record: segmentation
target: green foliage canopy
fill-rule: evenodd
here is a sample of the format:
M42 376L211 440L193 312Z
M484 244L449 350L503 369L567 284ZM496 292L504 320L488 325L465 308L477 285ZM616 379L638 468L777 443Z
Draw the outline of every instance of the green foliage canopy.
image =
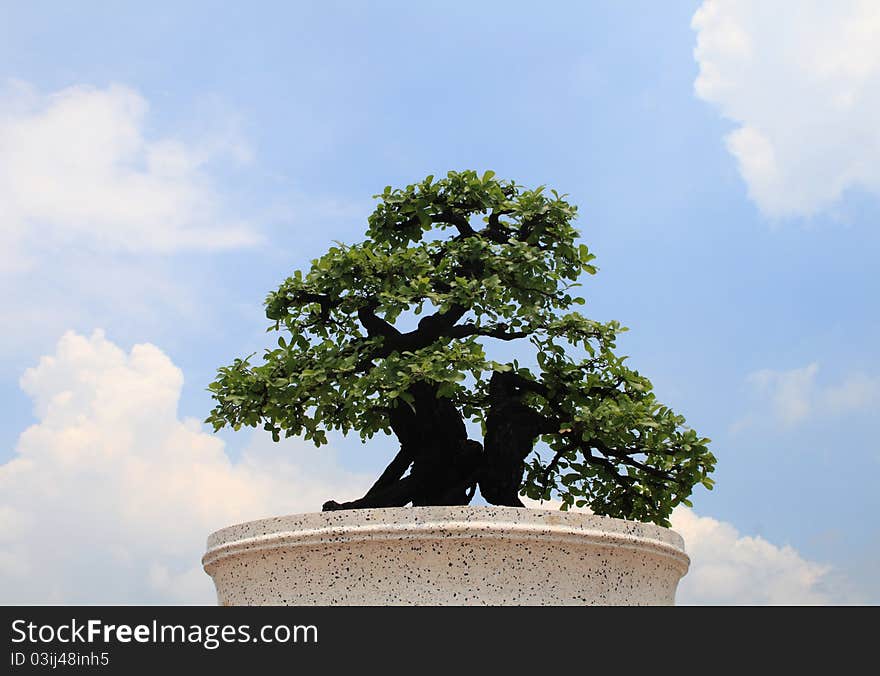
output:
M491 404L489 385L493 373L504 373L517 384L522 400L543 422L538 437L546 446L523 463L522 494L537 499L559 498L564 508L588 505L595 513L668 525L670 510L687 499L696 483L711 488L715 460L704 439L685 426L685 419L657 401L650 382L615 353L617 335L625 330L616 321L596 322L573 310L585 302L571 293L582 275L595 275L594 257L572 225L577 209L553 190L529 190L485 172L462 171L397 189L386 187L369 222L366 241L352 245L336 243L305 272L297 271L265 299L269 330L283 334L257 365L248 356L220 369L210 388L217 403L207 420L214 428L262 425L276 439L299 435L321 446L328 430L357 431L365 441L380 432L391 434L391 413L397 406L415 406L414 385L427 382L465 418L485 427ZM491 359L493 341L528 341L535 356L531 367ZM408 332L395 325L418 324Z

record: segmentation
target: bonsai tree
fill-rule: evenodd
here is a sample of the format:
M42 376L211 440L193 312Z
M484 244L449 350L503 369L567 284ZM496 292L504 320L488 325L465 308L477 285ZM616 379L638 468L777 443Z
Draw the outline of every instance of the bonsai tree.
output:
M327 430L357 431L364 441L379 433L396 435L400 449L365 496L346 502L327 501L324 510L413 505L466 505L477 489L493 505L523 506L519 496L561 500L563 509L587 505L595 513L667 525L672 507L684 503L697 482L711 488L715 460L705 440L684 425L684 419L656 400L651 383L614 353L620 323L594 321L572 309L585 301L570 294L582 274L595 274L594 258L572 225L577 210L554 190L531 189L465 170L398 189L386 187L368 221L367 240L351 245L338 243L313 262L308 272L296 271L264 302L270 329L283 333L257 366L246 357L220 369L210 388L217 403L207 420L214 428L262 425L276 440L300 434L318 446L327 442ZM533 354L531 360L501 359L495 350L509 343L523 344L516 354ZM470 438L475 429L481 430L482 440Z

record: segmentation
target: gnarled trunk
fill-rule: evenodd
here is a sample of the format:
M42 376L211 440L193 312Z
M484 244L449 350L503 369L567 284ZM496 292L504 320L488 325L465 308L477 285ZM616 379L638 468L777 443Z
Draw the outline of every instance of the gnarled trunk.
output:
M486 421L486 435L484 440L485 468L479 484L482 496L491 504L503 506L524 506L518 496L522 483L526 457L532 452L537 437L546 431L547 420L521 401L524 393L518 386L515 377L508 373L494 372L490 381L489 390L490 406Z
M413 407L401 404L391 413L391 426L401 443L401 449L377 481L363 498L342 504L332 501L325 503L324 510L403 506L410 503L416 506L465 505L471 502L478 483L482 496L491 504L505 506L524 506L519 497L526 457L531 453L540 434L551 431L547 420L522 401L524 392L512 374L495 372L490 382L489 403L484 444L468 439L462 415L449 399L436 397L436 387L421 382L408 390L414 397Z
M324 511L343 509L402 506L411 503L415 506L444 505L465 505L470 502L484 466L482 444L468 438L462 415L449 399L436 397L436 387L423 383L417 383L408 390L414 398L413 407L401 402L391 413L391 426L401 444L399 452L370 490L360 499L344 503L329 501L323 505Z

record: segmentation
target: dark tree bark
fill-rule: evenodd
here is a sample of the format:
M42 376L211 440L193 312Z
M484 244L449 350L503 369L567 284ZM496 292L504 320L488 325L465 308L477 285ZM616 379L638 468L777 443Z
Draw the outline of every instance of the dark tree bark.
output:
M524 506L518 495L521 487L526 457L532 452L536 439L542 434L553 430L548 420L521 401L524 393L514 374L495 372L492 377L489 385L490 407L486 420L485 451L485 468L479 484L481 494L490 504L506 506Z
M523 507L519 496L526 459L540 434L555 431L553 422L539 414L523 402L524 388L520 378L510 373L494 373L490 382L490 407L486 422L485 448L478 442L468 439L462 415L448 399L436 397L436 388L421 383L409 391L415 398L414 409L401 404L391 414L391 426L401 444L401 449L371 489L360 499L345 503L330 501L324 505L324 510L403 506L458 505L470 504L478 484L483 497L492 505Z
M436 397L436 387L419 382L408 391L414 398L413 408L401 402L391 413L391 426L401 445L400 450L371 489L360 499L344 503L329 501L323 505L324 511L361 508L402 506L411 503L415 506L442 505L467 505L472 498L484 466L483 450L481 443L468 439L463 417L450 400Z

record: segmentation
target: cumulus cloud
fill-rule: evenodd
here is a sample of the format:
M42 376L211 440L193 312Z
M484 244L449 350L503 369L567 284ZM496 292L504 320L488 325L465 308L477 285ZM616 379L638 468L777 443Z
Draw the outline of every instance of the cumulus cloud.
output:
M198 564L208 532L235 522L285 513L315 511L327 498L361 494L370 480L337 467L332 449L317 449L295 442L276 445L259 437L235 463L225 454L223 441L204 431L198 420L178 418L177 407L184 375L158 347L141 343L126 353L97 330L89 337L70 332L62 337L54 354L44 357L21 377L21 387L31 397L38 422L21 433L13 459L0 466L0 596L8 603L83 603L214 602L213 586Z
M675 602L680 605L812 605L845 603L851 600L852 592L841 579L833 576L832 567L807 560L792 547L775 545L759 537L741 535L733 525L708 517L699 516L690 508L679 506L673 512L670 519L673 529L683 537L686 550L691 560L689 571L679 584ZM528 507L557 509L561 503L554 501L541 502L525 499ZM571 510L589 513L589 509L573 508Z
M0 251L0 272L15 272L32 265L40 253L71 248L108 252L168 253L184 249L208 250L253 244L259 237L248 225L229 221L221 216L220 201L205 171L206 164L217 155L232 153L240 157L247 152L237 139L213 139L210 143L196 144L173 138L148 138L147 129L148 102L134 89L116 84L105 88L74 86L43 96L25 84L14 82L0 94Z
M677 603L684 605L730 604L735 605L814 605L840 603L848 601L842 589L838 590L830 576L832 567L807 560L791 546L777 546L760 537L741 535L733 525L708 517L699 516L690 508L680 507L675 509L671 518L672 527L684 537L687 551L692 561L688 574L682 579L677 594Z
M738 125L726 138L727 148L736 159L752 198L766 215L773 218L809 215L834 203L851 187L880 194L880 83L880 4L874 0L802 1L785 3L756 0L705 0L693 17L692 26L698 36L694 56L700 67L694 90L699 97L715 105L723 115Z
M880 406L880 381L862 373L855 373L830 386L817 383L819 364L814 362L803 367L782 371L766 369L748 374L747 379L764 402L768 403L775 419L785 425L794 425L811 417L844 414L848 412Z
M143 343L126 352L97 331L88 337L71 332L60 338L56 350L24 373L19 383L32 400L37 422L21 433L14 457L0 467L0 596L8 603L214 603L213 587L199 563L207 533L231 523L278 514L315 511L326 498L361 495L373 477L352 473L337 465L331 448L314 449L295 441L278 445L259 435L238 461L230 460L220 439L206 432L196 419L179 419L177 408L184 375L158 347ZM830 568L808 560L791 548L740 534L733 526L679 507L672 516L673 527L684 536L693 564L678 593L680 603L829 603L843 600L829 581Z

